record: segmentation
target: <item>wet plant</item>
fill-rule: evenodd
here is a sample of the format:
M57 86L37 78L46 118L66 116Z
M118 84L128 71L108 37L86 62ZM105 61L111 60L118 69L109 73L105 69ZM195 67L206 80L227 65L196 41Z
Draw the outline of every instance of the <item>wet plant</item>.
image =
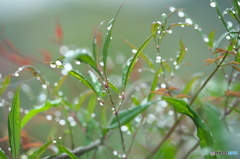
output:
M215 9L226 31L219 38L215 38L215 30L206 35L199 25L192 20L182 9L169 8L169 14L163 13L158 21L151 24L150 34L139 47L126 40L123 41L130 47L131 55L124 63L120 76L112 77L110 71L111 57L116 56L108 51L114 36L113 31L117 21L118 14L120 14L121 6L114 18L110 20L106 26L106 37L101 50L99 50L99 30L104 27L104 21L99 25L94 35L91 51L84 48L71 48L65 45L63 39L63 31L59 21L56 25L56 37L54 42L59 48L61 57L46 62L52 70L59 70L60 76L59 80L52 84L45 78L37 68L31 65L25 65L21 67L14 73L8 75L2 79L0 90L1 100L0 106L9 108L8 121L8 135L2 137L0 141L8 143L10 148L0 150L0 158L6 158L11 157L15 159L20 158L79 158L151 158L155 159L164 158L223 158L212 153L234 151L235 155L240 151L237 140L239 139L239 109L240 85L239 81L240 61L239 41L240 33L240 3L236 0L231 1L231 8L227 8L222 12L218 6L217 1L211 0L209 5ZM179 37L179 50L175 57L167 58L161 48L166 37L170 34L174 34L174 28L188 27L197 31L207 45L212 56L202 62L207 66L211 65L215 67L210 74L195 74L180 83L172 82L182 77L178 73L179 69L184 69L184 57L188 55L188 50L184 43L183 37ZM21 108L20 93L31 94L27 86L20 84L12 98L12 104L5 103L4 96L12 79L19 77L23 71L30 71L39 83L44 91L40 95L33 109L27 110ZM48 137L41 141L29 135L27 126L35 119L44 116L46 123L51 122ZM74 89L82 88L77 91L79 95L71 99L67 98L67 92L62 87L72 82L74 81ZM154 43L156 52L153 59L143 52L150 42ZM136 75L136 71L149 78L143 77L137 80L130 80ZM169 21L173 15L178 15L179 21L169 24ZM140 59L144 64L140 69L136 66ZM221 48L223 41L227 42ZM233 22L228 21L229 16Z

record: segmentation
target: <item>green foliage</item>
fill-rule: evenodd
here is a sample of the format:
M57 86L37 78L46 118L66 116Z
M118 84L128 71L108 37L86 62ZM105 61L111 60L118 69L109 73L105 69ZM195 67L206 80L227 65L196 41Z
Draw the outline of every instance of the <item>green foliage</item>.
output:
M6 93L12 81L18 79L19 73L24 70L30 70L42 86L40 91L34 89L34 94L22 84L23 95L30 97L31 101L28 108L20 108L20 86L15 93L12 102L11 109L8 116L8 136L0 138L0 142L8 140L11 148L12 158L16 159L24 155L31 159L46 157L47 158L56 158L60 157L76 159L80 157L85 158L137 158L141 157L157 159L192 158L216 158L216 156L210 156L210 150L221 151L235 150L237 134L239 130L239 99L240 95L239 74L240 67L239 32L236 27L230 25L225 15L229 14L238 24L240 20L240 9L238 0L232 0L233 6L222 13L216 1L212 0L209 5L215 8L225 30L217 40L218 30L212 31L208 34L204 34L203 30L181 9L170 8L170 14L163 13L160 20L150 24L150 34L141 45L136 46L126 40L123 41L131 48L130 55L121 69L121 64L111 68L109 63L115 58L116 53L109 54L115 23L122 6L118 10L114 18L109 21L103 46L98 40L103 21L95 31L92 44L92 53L82 48L69 48L62 56L49 63L51 67L61 71L59 77L53 85L51 81L46 80L44 75L37 70L35 66L29 65L22 66L13 74L7 75L1 82L0 92L1 100L7 95L11 100L11 92ZM196 30L203 39L208 49L212 51L211 58L204 60L207 69L212 69L212 73L197 73L186 76L179 72L180 67L188 66L192 61L185 61L185 57L188 56L187 42L183 41L183 34L178 42L178 46L176 56L169 58L161 48L170 33L178 39L173 32L176 27L185 27ZM47 125L50 130L40 139L32 135L32 131L37 132ZM153 38L154 50L145 49L151 42ZM0 150L0 158L7 158L4 152ZM61 39L57 47L66 46ZM97 57L100 46L102 51L101 57ZM56 32L61 31L60 25L56 27ZM32 97L39 91L39 97ZM180 20L176 17L172 18L173 15L178 15ZM202 151L197 150L200 144ZM215 65L214 69L207 66ZM191 120L184 119L187 115ZM176 41L170 41L171 46ZM121 70L120 74L115 67ZM58 38L62 38L58 32ZM195 137L196 132L199 139ZM31 120L37 123L32 124ZM222 137L228 135L232 137ZM29 133L25 134L20 131Z
M20 145L20 132L21 128L20 126L21 122L20 117L20 98L19 96L20 88L19 86L13 98L13 100L12 104L11 109L8 115L8 128L9 142L11 150L12 156L13 159L17 159L18 157Z

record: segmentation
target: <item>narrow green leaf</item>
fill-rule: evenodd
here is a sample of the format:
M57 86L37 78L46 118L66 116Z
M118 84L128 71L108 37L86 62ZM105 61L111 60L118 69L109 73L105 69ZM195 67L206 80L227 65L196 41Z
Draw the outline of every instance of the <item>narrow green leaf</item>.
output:
M163 66L165 69L167 71L171 73L172 71L171 67L170 66L166 61L162 61Z
M81 62L85 63L91 66L99 75L101 74L98 68L96 63L89 54L84 52L84 53L81 51L75 52L75 56L74 54L76 60L80 61Z
M49 100L45 103L39 106L36 106L36 108L32 110L28 111L30 112L24 116L21 122L21 129L23 129L23 128L27 123L28 122L36 115L41 112L43 112L47 110L48 110L54 106L59 106L59 105L62 100L60 97L59 99L57 99L50 101Z
M81 108L82 104L87 98L87 97L93 95L91 94L95 93L90 90L88 90L82 93L81 94L76 105L75 104L75 108L76 112Z
M8 159L7 155L0 149L0 158L3 159Z
M205 158L209 159L212 158L216 158L216 156L210 156L210 150L214 150L213 140L212 135L209 129L204 122L197 112L192 108L184 101L179 99L176 99L168 97L163 97L161 98L171 104L178 113L185 114L190 117L193 121L197 128L197 136L199 137L200 141L200 145L202 150L203 150Z
M50 146L52 144L53 140L51 140L47 142L42 146L35 151L33 152L34 153L29 156L28 155L28 159L39 159L44 152L45 152L49 145Z
M72 159L79 159L79 158L65 147L62 145L60 146L63 152L64 151L67 155L68 153L68 156Z
M140 105L141 104L137 98L133 95L131 97L132 102L136 105Z
M95 90L95 88L91 82L84 76L82 74L77 72L73 70L72 70L68 72L69 74L77 78L85 85L89 88L92 89L99 97L98 91Z
M172 139L170 139L166 141L160 148L156 154L153 159L175 159L176 157L176 147L171 143Z
M186 52L186 48L182 40L182 37L179 42L180 50L179 48L179 53L176 60L178 66L180 63L181 63L184 57Z
M54 88L53 92L56 94L57 94L57 93L65 81L67 77L67 74L66 76L62 76L57 83L57 84Z
M120 92L118 88L113 84L109 81L108 82L109 87L113 89L113 90L119 94Z
M96 105L96 96L94 95L90 97L87 107L86 121L89 122L92 117L93 116L91 116L95 109Z
M154 34L154 39L156 42L156 33L160 26L160 23L156 22L153 22L151 26L151 34Z
M213 53L223 39L228 35L233 32L226 32L223 34L222 35L217 41L212 49L212 51Z
M208 36L208 41L209 39L208 43L207 43L209 48L213 48L214 44L214 39L215 41L214 37L215 39L215 31L214 30L210 32Z
M112 20L110 20L107 26L107 31L108 29L107 33L107 37L106 35L105 41L103 47L103 55L102 59L103 57L103 61L104 67L103 65L104 71L105 73L107 60L108 54L108 50L112 37L112 32L114 25L116 19L123 5L121 5L121 6L118 10L115 16Z
M186 84L184 89L182 93L187 95L188 94L190 93L193 87L193 86L197 80L201 77L203 77L203 74L195 74L197 75L193 75L193 76Z
M240 113L240 110L237 109L233 107L229 106L228 105L229 108L239 113Z
M154 91L156 88L158 84L159 80L158 81L159 77L160 73L161 75L162 69L163 68L158 68L158 69L155 73L155 74L154 78L152 82L150 91ZM153 96L154 98L155 93L149 93L148 97L148 101L152 100Z
M20 98L19 96L20 88L19 86L15 93L13 99L11 109L8 115L8 130L9 142L11 150L12 157L13 159L17 159L19 157L17 157L19 152L20 144L20 129L21 131L20 124L21 124L20 117Z
M95 32L94 35L92 46L93 46L93 55L95 63L97 60L97 47L96 47L98 40L97 42L98 38L98 36L97 38L99 30L102 25L103 25L104 21L100 23Z
M102 97L101 93L101 84L98 80L99 78L94 74L95 73L89 70L88 72L90 75L92 82L93 83L91 83L94 88L94 89L100 97L101 95Z
M4 93L9 84L11 80L11 76L9 75L7 76L6 76L0 86L0 96Z
M123 110L118 113L118 117L121 125L124 125L128 123L133 119L139 114L143 112L145 110L151 105L157 102L158 101L149 101L151 102L147 102L141 105L135 107L131 109L125 110ZM108 129L113 129L119 126L118 123L117 118L115 115L114 117L111 121L110 124L105 128Z
M123 69L122 80L122 84L123 90L125 90L127 83L133 69L135 64L137 61L138 57L142 51L146 46L150 40L153 36L155 34L152 34L152 35L148 37L142 45L137 51L133 57L128 60Z
M239 1L237 0L233 0L234 7L237 12L236 14L238 15L238 22L240 19L240 10Z
M147 63L150 68L154 70L155 70L155 68L154 64L150 58L148 56L141 52L140 55ZM128 41L124 39L124 42L133 49L136 50L138 50L138 48L134 45Z

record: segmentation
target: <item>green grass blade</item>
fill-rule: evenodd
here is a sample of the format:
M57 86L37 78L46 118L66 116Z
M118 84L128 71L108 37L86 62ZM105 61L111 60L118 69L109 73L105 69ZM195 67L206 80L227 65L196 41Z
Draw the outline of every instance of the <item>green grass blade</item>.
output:
M94 95L90 97L87 107L87 111L86 118L85 118L88 123L92 117L91 114L92 116L92 112L93 114L96 106L96 96Z
M29 113L24 116L21 122L21 128L22 130L24 126L36 115L41 112L43 112L50 109L51 108L53 107L51 106L58 106L62 100L60 97L59 99L57 99L50 101L46 101L46 103L42 105L37 107L34 109L30 111L29 112Z
M49 145L50 146L52 144L53 140L52 140L50 141L49 141L35 151L34 152L34 153L29 156L28 155L28 159L39 159L44 152L45 152Z
M115 21L123 5L121 5L121 6L118 10L115 16L112 20L110 20L107 26L107 31L108 29L107 33L107 37L106 35L105 41L103 47L103 58L102 56L104 67L103 65L104 71L105 73L107 60L108 54L108 50L112 37L112 33Z
M128 80L130 76L135 64L137 61L138 57L142 51L146 46L150 40L153 36L155 34L152 34L152 35L148 37L142 45L137 51L133 57L128 60L123 69L122 80L122 86L124 91L126 87L126 86L128 82Z
M7 155L0 149L0 158L3 159L8 159Z
M145 110L151 105L157 102L158 101L149 101L151 102L146 102L146 103L135 107L131 109L125 110L123 110L118 113L118 117L121 125L124 125L128 123L132 120L139 114L143 112ZM113 129L118 127L118 122L116 116L113 116L115 117L111 120L110 124L105 128L108 129Z
M97 96L100 96L98 92L98 91L95 90L95 88L91 82L84 76L82 74L77 72L73 70L72 70L68 72L69 74L75 77L81 81L82 83L95 92Z
M240 110L237 109L230 106L228 106L229 108L239 113L240 113Z
M179 113L184 114L188 116L192 119L194 123L197 128L197 136L199 137L200 141L200 145L202 150L203 150L205 158L209 159L212 158L216 158L216 156L210 156L210 151L213 150L214 150L213 140L212 135L209 129L203 121L202 119L196 111L192 108L184 101L183 100L166 97L162 97L162 99L166 101L170 104L173 105L174 109Z
M225 32L225 33L221 35L221 36L217 41L212 49L212 52L216 51L215 50L223 39L229 34L232 32Z
M161 74L162 70L162 68L158 68L158 69L155 73L155 74L154 78L152 82L150 91L154 91L156 88L158 84L159 75ZM153 98L155 94L153 93L149 93L148 97L148 101L152 100L152 98Z
M179 53L176 60L178 66L180 63L181 63L186 53L186 48L182 40L182 37L179 42L179 44L180 48Z
M91 94L95 93L90 90L88 90L82 93L81 94L78 100L76 105L75 106L75 111L77 112L81 107L83 102L87 99L89 99L86 97L93 95Z
M102 96L101 91L101 83L97 80L99 79L94 73L94 72L89 70L88 72L90 75L92 81L91 85L92 84L95 90L99 96Z
M9 75L7 76L6 76L0 86L0 96L4 93L9 84L11 80L11 76Z
M98 40L97 42L98 36L97 38L99 30L102 25L103 25L104 21L100 23L96 30L94 34L93 43L92 42L93 51L92 49L93 53L94 60L96 63L97 59L97 44Z
M20 98L19 96L20 88L19 86L15 93L13 99L11 109L8 115L8 128L9 142L11 150L12 157L13 159L17 159L19 157L17 157L19 152L20 144L20 129L21 131L20 123L21 125L20 116Z
M154 159L175 159L176 157L176 147L171 143L172 139L170 139L166 141L160 148L156 154L153 158Z
M213 48L214 44L214 39L215 41L214 37L215 39L215 31L214 30L210 32L208 36L209 41L207 43L209 48Z
M116 92L119 94L120 94L120 92L118 88L108 80L108 84L110 88L111 88Z
M202 75L204 74L199 74L194 76L193 76L186 84L182 93L187 95L188 94L190 93L193 87L193 86L198 79L204 76Z
M68 153L68 156L72 159L79 159L79 158L65 147L62 145L60 147L62 151L66 153L67 155Z
M98 68L96 63L89 54L81 52L81 51L77 52L76 52L74 56L75 56L75 59L79 61L87 64L91 66L99 75L101 74Z

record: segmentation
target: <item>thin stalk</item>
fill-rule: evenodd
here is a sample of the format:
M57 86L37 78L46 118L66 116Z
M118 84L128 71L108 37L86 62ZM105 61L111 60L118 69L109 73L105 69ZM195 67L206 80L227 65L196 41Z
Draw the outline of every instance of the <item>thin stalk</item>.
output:
M224 61L226 58L228 54L228 52L226 52L223 58L214 70L210 75L205 81L198 91L197 92L193 97L189 104L191 106L198 96L199 94L205 87L210 80L215 74L221 66Z
M182 159L184 159L188 158L189 155L199 146L199 142L197 142L184 156Z

